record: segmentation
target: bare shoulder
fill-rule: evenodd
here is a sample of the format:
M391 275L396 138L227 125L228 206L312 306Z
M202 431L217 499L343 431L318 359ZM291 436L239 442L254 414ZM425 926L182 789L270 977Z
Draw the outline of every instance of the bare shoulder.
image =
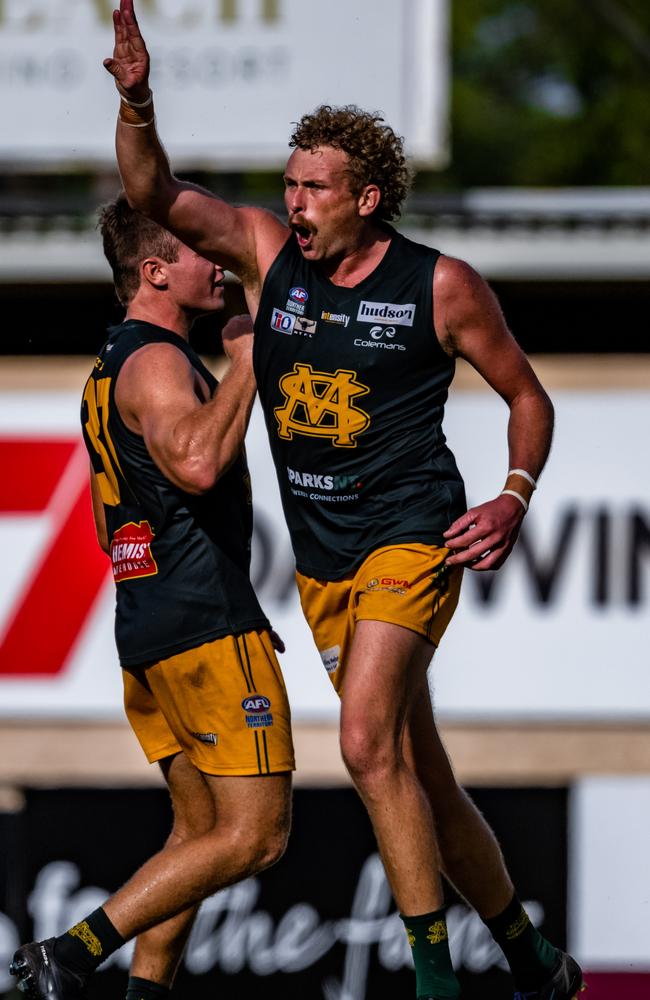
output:
M439 259L434 272L433 291L435 329L439 341L447 353L454 354L463 353L463 345L467 337L479 329L506 332L505 323L496 297L484 278L467 262L443 254Z
M436 334L444 350L452 356L459 356L467 360L506 401L510 402L522 391L536 393L543 392L526 357L508 328L496 296L485 280L466 262L449 257L441 257L434 275L434 313Z
M263 208L254 206L241 206L239 209L242 218L247 220L253 229L260 235L264 234L269 236L273 234L279 237L281 233L285 241L290 231L289 228L275 213Z
M434 270L434 298L437 303L463 296L488 293L492 294L486 282L476 270L468 262L446 255L441 255Z
M141 423L147 412L166 410L181 397L193 395L195 374L189 360L180 348L170 343L154 343L143 346L128 357L120 369L115 388L115 399L120 415L129 428L139 432Z
M192 370L190 363L181 347L167 342L158 342L144 345L136 350L125 360L120 371L119 379L122 380L123 376L133 379L139 377L153 382L161 374L168 372L173 376L177 375L182 378L184 373Z

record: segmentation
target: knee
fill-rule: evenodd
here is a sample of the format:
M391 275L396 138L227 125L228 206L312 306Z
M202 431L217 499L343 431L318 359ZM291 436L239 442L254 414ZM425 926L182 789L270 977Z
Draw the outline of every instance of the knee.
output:
M257 854L258 860L258 866L257 870L262 870L272 866L282 858L286 850L288 842L289 830L283 828L266 835L261 841Z
M284 854L287 846L291 824L291 795L283 790L282 795L265 797L262 804L264 808L257 808L251 812L239 812L230 832L233 847L237 855L242 858L249 874L254 874L275 864Z
M370 793L375 787L380 788L400 766L401 756L390 734L382 733L376 728L362 722L344 725L341 730L340 744L343 761L356 787L361 790L366 790Z
M288 841L289 829L282 824L266 829L240 829L234 832L237 853L244 861L248 874L252 875L272 866L279 861L285 852Z
M180 817L176 816L170 833L167 842L166 846L177 846L210 834L216 825L214 816L189 817Z

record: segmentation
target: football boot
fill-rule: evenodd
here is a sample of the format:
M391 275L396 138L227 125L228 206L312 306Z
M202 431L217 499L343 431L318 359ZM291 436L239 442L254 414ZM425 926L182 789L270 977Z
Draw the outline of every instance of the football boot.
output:
M576 1000L578 994L586 988L583 979L582 970L576 961L568 954L560 952L560 957L557 965L548 981L537 990L525 992L516 992L513 1000Z
M76 1000L83 997L86 982L85 978L64 967L55 959L53 951L54 937L44 941L31 943L21 946L15 953L9 969L10 975L17 977L17 986L25 995L28 1000Z

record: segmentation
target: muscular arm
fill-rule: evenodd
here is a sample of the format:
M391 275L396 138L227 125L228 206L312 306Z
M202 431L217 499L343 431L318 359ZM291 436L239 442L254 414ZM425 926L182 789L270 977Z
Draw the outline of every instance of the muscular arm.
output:
M455 259L442 257L437 265L434 280L435 325L439 342L449 354L465 358L506 402L510 410L508 429L509 468L523 468L536 480L543 469L550 449L553 426L553 406L523 353L508 330L496 298L483 280L469 265ZM475 570L495 569L503 563L514 545L524 513L524 507L516 497L504 495L473 509L454 522L446 534L447 544L455 553L447 559L449 564L470 564Z
M181 181L173 175L167 156L156 132L155 122L142 128L125 124L120 115L117 123L116 146L118 163L124 187L131 206L154 219L203 256L230 269L241 278L246 287L249 308L255 308L263 279L271 263L288 236L288 229L271 213L251 207L237 208L197 186ZM137 23L132 0L121 0L119 10L114 12L115 45L113 57L104 61L105 68L114 76L119 94L140 105L149 99L149 57ZM146 122L153 118L154 108L152 104L130 113Z
M124 364L116 385L116 401L120 415L130 429L142 435L148 451L163 474L188 494L206 493L233 463L241 451L255 393L255 383L251 364L252 336L248 333L245 346L238 347L230 368L211 399L203 401L196 373L183 353L172 345L160 343L145 346L133 354Z

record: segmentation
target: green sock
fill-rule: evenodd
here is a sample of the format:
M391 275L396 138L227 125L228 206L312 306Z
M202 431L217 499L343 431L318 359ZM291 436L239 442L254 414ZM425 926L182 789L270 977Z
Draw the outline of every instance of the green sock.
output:
M558 960L558 951L541 934L533 925L516 894L501 914L489 919L483 919L493 937L502 949L510 967L517 989L524 992L539 989L548 979Z
M168 997L171 991L166 987L152 981L130 975L128 982L126 996L125 1000L159 1000L159 998Z
M444 908L428 914L411 917L400 915L405 925L415 964L417 998L434 998L434 1000L457 1000L460 996L460 987L452 966L445 913Z
M112 924L103 909L99 908L55 940L53 951L56 959L65 967L82 975L89 975L104 961L124 944L124 940Z

